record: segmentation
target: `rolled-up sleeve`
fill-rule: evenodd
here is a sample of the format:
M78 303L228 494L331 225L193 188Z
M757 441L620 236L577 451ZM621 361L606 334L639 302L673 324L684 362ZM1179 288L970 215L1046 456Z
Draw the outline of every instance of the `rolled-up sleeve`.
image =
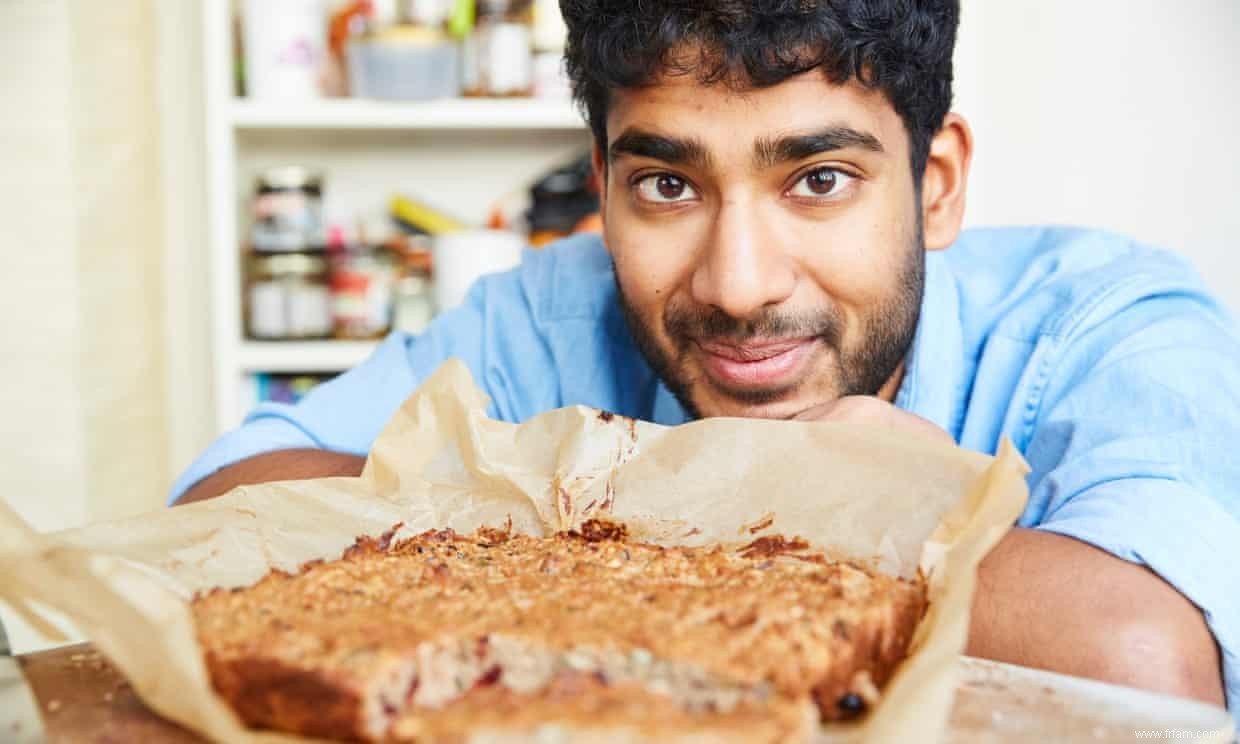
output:
M172 504L186 491L202 479L227 466L263 453L296 448L316 448L364 456L382 427L414 387L413 371L408 360L416 339L400 333L389 336L363 363L330 381L317 386L297 404L264 403L256 407L239 426L220 437L192 463L173 485L169 499Z
M1218 308L1193 297L1175 296L1147 300L1072 338L1059 341L1063 351L1048 371L1025 453L1032 467L1030 505L1020 524L1072 537L1151 569L1200 608L1220 648L1227 701L1234 716L1240 713L1240 457L1235 454L1240 443L1240 345Z

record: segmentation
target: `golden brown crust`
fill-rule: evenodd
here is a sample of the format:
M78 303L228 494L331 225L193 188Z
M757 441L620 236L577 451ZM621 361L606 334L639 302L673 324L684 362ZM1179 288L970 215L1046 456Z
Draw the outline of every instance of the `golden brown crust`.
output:
M308 566L295 576L276 571L246 590L212 592L195 600L194 613L214 685L249 724L313 735L378 741L395 715L410 705L417 708L449 707L481 681L525 695L534 695L566 674L584 672L615 685L638 685L690 713L753 708L778 698L799 699L812 694L825 721L856 715L900 661L924 608L924 587L849 565L796 554L807 546L800 539L760 538L737 554L718 548L669 548L629 542L615 526L595 522L575 532L542 539L489 528L464 536L443 529L391 544L391 536L359 540L340 560Z

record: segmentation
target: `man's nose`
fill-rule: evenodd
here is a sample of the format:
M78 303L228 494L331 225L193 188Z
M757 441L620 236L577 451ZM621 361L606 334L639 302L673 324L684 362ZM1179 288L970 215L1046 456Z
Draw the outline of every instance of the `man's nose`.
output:
M748 318L766 306L783 302L791 296L796 286L796 274L792 260L783 249L775 233L752 203L741 198L723 201L708 238L708 242L692 277L691 290L694 300L700 304L714 306L733 318Z

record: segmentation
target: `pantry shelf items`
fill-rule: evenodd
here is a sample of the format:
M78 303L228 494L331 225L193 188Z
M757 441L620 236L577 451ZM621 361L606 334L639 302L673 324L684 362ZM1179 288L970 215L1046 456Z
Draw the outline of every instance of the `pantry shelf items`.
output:
M587 148L590 140L582 118L556 80L561 32L547 11L557 4L536 0L531 7L517 2L501 13L497 2L484 16L502 24L531 23L532 81L524 96L381 100L382 88L350 92L348 69L324 70L322 63L347 59L349 43L406 45L402 50L375 47L359 57L371 72L388 63L417 64L416 46L425 40L467 47L469 30L440 27L434 34L384 31L390 24L436 24L436 1L352 3L347 0L204 0L202 27L206 96L205 157L207 177L212 385L217 433L233 428L259 399L294 391L358 365L375 349L379 339L341 340L382 333L379 328L423 326L434 308L431 283L406 260L394 267L385 322L370 324L365 302L348 302L357 279L382 263L366 236L349 232L338 251L330 243L332 225L353 227L379 216L406 228L394 198L399 195L474 229L493 225L497 203L528 190L532 182ZM246 35L246 14L282 19L282 28ZM260 71L244 51L247 45L274 52L259 63L279 67ZM326 28L321 46L310 15L342 22ZM499 28L500 51L520 35L517 28ZM324 241L297 242L298 228L325 233ZM360 17L363 4L379 14ZM407 236L417 246L417 230Z

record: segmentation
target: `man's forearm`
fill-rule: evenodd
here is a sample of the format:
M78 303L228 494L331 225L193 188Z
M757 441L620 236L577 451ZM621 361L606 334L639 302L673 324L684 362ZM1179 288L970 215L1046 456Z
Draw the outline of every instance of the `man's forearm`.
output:
M972 655L1224 704L1219 649L1199 609L1149 569L1120 559L1076 539L1036 530L1012 529L981 564L967 652Z
M295 449L271 452L252 457L224 468L198 482L178 499L176 505L213 498L228 492L237 486L276 481L341 476L359 476L366 462L364 457L313 449Z

